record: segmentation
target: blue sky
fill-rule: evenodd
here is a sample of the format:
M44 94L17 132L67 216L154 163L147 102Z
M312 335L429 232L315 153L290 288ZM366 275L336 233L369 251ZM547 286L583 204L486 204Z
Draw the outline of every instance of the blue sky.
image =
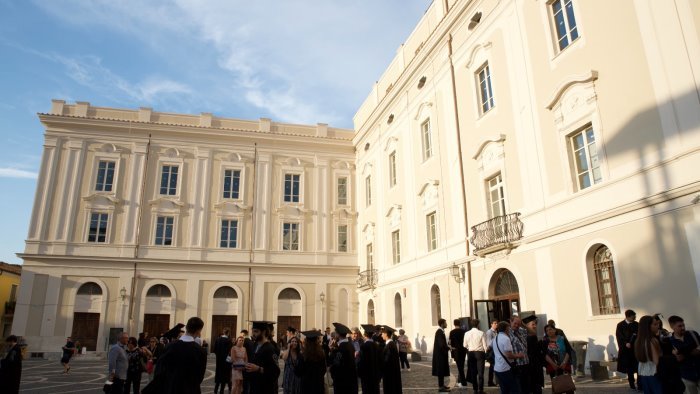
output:
M23 251L32 208L43 140L43 129L36 116L36 112L48 112L51 98L89 102L94 105L127 108L150 107L157 111L189 113L211 112L218 116L251 119L268 116L274 120L310 124L325 122L333 126L352 128L352 116L430 4L429 0L344 1L328 0L281 1L195 0L155 1L145 0L48 0L42 1L0 0L0 262L21 263L14 253Z

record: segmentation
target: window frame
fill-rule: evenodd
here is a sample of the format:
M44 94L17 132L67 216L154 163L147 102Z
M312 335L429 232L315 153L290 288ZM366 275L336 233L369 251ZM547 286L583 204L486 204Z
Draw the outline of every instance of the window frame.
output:
M389 187L390 189L396 186L397 184L397 169L396 167L397 153L398 152L394 151L390 153L388 158L389 162L388 166L389 172Z
M221 198L224 200L242 200L242 193L243 171L238 168L224 168L222 171L222 185ZM226 189L226 184L227 172L231 171L231 189L229 190ZM234 181L236 171L238 174L238 186L237 190L234 190ZM230 193L229 197L224 196L227 192ZM234 198L234 192L238 194Z
M371 242L366 244L365 252L366 254L366 270L369 271L373 269L374 269L374 262L373 255L374 257L373 243Z
M110 240L112 219L112 215L110 211L95 209L89 211L87 217L86 233L85 242L91 244L109 244ZM90 241L90 237L92 218L93 215L107 215L107 219L105 222L105 228L104 241L100 242L96 240L94 241Z
M572 0L549 0L546 5L553 47L556 55L573 46L582 36L580 29L579 22L576 17L577 12L575 2ZM562 21L564 22L565 28L564 36L559 37L558 25L554 8L557 3L561 5ZM567 3L571 3L571 8L575 25L573 29L570 28L570 22L566 7ZM560 44L562 39L566 39L568 43L562 48ZM572 38L571 32L576 29L576 38Z
M152 242L152 246L161 247L166 247L170 248L176 246L178 222L179 215L173 214L166 214L156 213L154 216L154 222ZM171 218L173 223L172 222L171 240L170 244L166 245L163 240L162 244L157 243L158 233L158 221L160 217L165 218ZM165 240L165 228L162 238ZM167 222L163 224L167 227Z
M477 68L474 74L477 93L477 101L480 117L490 112L495 108L495 98L493 85L492 74L489 61L487 59L481 66ZM484 80L488 83L486 85L488 97L484 98L484 93L482 89L481 72L486 71ZM486 104L489 104L487 109L485 108Z
M365 207L370 207L372 204L372 176L373 175L369 174L365 177Z
M599 143L598 133L590 122L570 133L565 136L566 149L569 163L569 171L574 193L580 192L596 186L604 182L603 172L604 172L601 154L601 147ZM579 177L585 172L579 172L579 170L576 158L576 153L581 150L574 147L574 138L580 134L584 143L583 148L588 169L585 173L589 176L591 184L583 188L579 181ZM591 164L592 160L589 149L590 144L587 138L587 130L591 130L594 139L593 144L595 144L596 152L597 167L600 177L597 182L593 176L594 170Z
M341 223L336 225L336 251L339 253L345 253L349 252L350 248L349 241L349 234L348 230L349 228L349 224L347 223ZM340 240L341 230L340 232L341 227L345 227L345 250L341 250L341 244Z
M432 128L431 117L426 117L420 124L421 141L422 155L423 162L424 162L434 157L432 137Z
M95 181L93 184L93 190L98 193L113 193L115 188L116 170L117 164L115 160L105 159L101 158L97 160L97 164L95 177ZM109 183L110 190L105 190L107 185L106 181L109 168L105 168L105 175L101 186L101 190L98 189L100 176L101 167L102 163L112 164L112 180L110 184Z
M428 252L431 252L437 250L439 245L438 242L438 235L437 214L436 210L426 214L426 232L427 248ZM434 217L432 225L430 222L430 217Z
M398 229L391 232L391 237L390 235L391 241L392 261L393 265L397 265L397 264L401 263L401 249L400 230Z
M302 174L295 172L286 171L283 173L282 198L283 203L288 204L301 204L302 186ZM288 182L287 177L291 177L291 185L290 189L289 200L286 200L288 196L286 192ZM294 184L295 182L294 177L298 177L297 184L297 195L294 194ZM293 200L296 196L296 201Z
M121 155L118 151L109 153L107 152L95 151L94 157L92 162L93 164L90 181L90 190L96 194L109 195L115 196L119 190L120 171L121 161ZM114 173L111 191L99 191L96 187L100 161L111 161L115 163Z
M288 221L286 220L282 222L280 237L280 251L287 252L301 252L303 243L302 240L302 223L298 221L290 220ZM292 231L292 226L296 226L297 236L297 241L296 243L297 249L285 249L285 237L284 233L285 229L285 225L290 225L290 231ZM290 241L290 247L294 245L294 243Z
M178 197L181 188L180 185L182 177L182 172L179 170L183 167L179 163L165 162L158 162L159 174L159 180L156 185L159 196L172 197ZM172 174L172 169L173 167L177 168L176 180L175 185L175 192L171 194L169 192ZM163 185L163 179L164 171L165 167L169 167L170 171L168 175L168 180L166 186L166 193L162 193Z
M500 170L491 176L485 179L486 198L487 202L489 219L492 219L496 217L506 215L507 210L507 206L505 188L505 183L503 180L503 175ZM495 201L492 200L492 193L494 190L498 190L500 195L500 207L501 211L500 215L495 215L493 208ZM499 180L494 186L491 185L491 181L497 179Z
M241 249L240 243L241 223L240 218L234 217L236 218L221 218L219 221L219 238L218 247L222 249ZM231 225L234 221L236 225L235 235L235 239L231 240L230 238L224 241L223 237L222 239L224 222L228 222L228 229L227 234L231 235L230 234L231 229ZM221 244L225 242L229 245L226 246ZM231 242L233 242L235 246L230 246Z
M350 193L349 192L349 183L350 178L349 175L342 174L335 177L336 182L335 183L335 201L338 206L350 206L349 197ZM345 180L345 190L344 203L341 203L339 190L340 188L340 182L341 178Z

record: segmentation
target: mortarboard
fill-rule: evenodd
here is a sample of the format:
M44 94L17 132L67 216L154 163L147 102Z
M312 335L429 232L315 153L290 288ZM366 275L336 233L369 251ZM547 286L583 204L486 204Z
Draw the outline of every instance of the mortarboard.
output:
M315 330L312 330L308 331L302 331L301 333L306 339L313 340L323 335L320 331Z
M335 328L335 330L338 334L343 335L347 335L351 333L351 330L346 326L340 323L335 322L333 323L332 323Z

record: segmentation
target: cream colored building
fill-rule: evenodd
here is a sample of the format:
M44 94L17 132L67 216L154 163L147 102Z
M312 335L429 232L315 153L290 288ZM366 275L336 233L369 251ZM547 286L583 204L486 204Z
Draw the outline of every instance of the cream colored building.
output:
M625 309L632 308L640 316L657 312L682 315L689 326L700 327L700 142L700 4L688 0L599 2L570 0L500 1L495 0L434 1L355 115L359 225L359 268L376 270L360 295L360 320L371 319L404 327L412 338L425 335L430 351L438 314L450 320L460 316L479 317L485 330L488 319L505 319L517 312L532 311L558 322L570 339L588 341L588 360L601 360L616 352L612 337ZM399 231L400 259L392 241ZM372 202L363 194L371 187Z
M282 331L289 325L306 328L320 327L338 320L357 325L355 231L357 218L353 194L354 178L353 132L324 125L304 126L278 123L265 119L246 121L218 118L206 113L196 116L161 113L145 108L130 110L95 107L81 101L72 106L54 99L50 113L38 115L46 129L44 150L28 240L22 256L24 263L13 332L26 338L32 352L57 352L69 335L79 340L91 350L104 350L111 333L124 328L133 334L144 331L157 335L192 316L201 316L205 322L204 339L211 340L221 328L244 329L252 319L277 320Z

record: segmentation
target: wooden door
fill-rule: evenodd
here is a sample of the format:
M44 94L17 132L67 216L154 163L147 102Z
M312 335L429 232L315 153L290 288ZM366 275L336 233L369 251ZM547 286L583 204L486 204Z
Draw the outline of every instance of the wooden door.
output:
M277 327L275 341L276 341L285 336L287 328L290 326L296 328L298 331L301 330L300 323L301 325L301 316L278 316Z
M143 332L147 332L149 336L153 336L160 337L170 329L170 314L145 314L144 317Z
M236 331L237 329L237 315L212 315L211 332L211 337L209 342L213 349L214 342L222 333L224 328L229 328L230 331L229 338L235 338L237 333Z
M97 345L97 340L99 329L100 317L100 313L82 313L76 312L74 315L71 337L75 343L76 340L89 351L96 351Z

